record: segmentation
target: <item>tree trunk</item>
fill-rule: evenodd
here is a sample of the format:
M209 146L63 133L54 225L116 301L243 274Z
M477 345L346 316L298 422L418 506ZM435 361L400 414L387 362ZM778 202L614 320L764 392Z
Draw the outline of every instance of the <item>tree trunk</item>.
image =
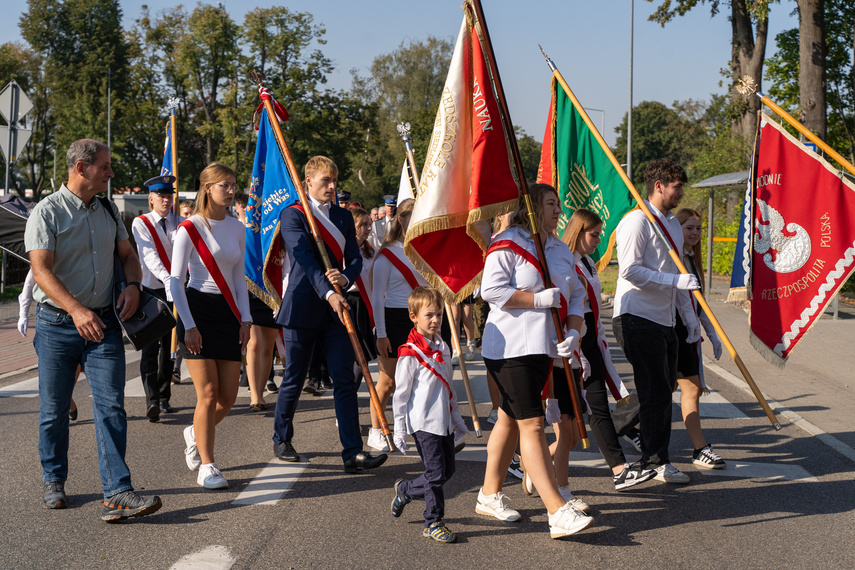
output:
M732 46L732 66L734 85L746 75L752 77L760 90L768 29L768 17L757 21L756 30L745 0L731 0ZM742 95L734 92L735 102L739 111L739 117L733 121L732 133L736 136L741 136L750 140L754 138L757 124L757 116L762 104L758 96L752 94Z
M825 141L827 132L826 77L825 60L826 53L824 15L824 0L797 0L799 15L799 91L801 114L800 121L821 139Z

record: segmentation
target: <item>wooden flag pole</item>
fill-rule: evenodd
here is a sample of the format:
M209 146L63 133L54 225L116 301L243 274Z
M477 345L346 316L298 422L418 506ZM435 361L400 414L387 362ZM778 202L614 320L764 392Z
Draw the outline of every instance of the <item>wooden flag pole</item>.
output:
M541 270L545 281L544 286L549 288L552 283L541 236L540 236L535 213L526 181L519 150L515 135L513 131L513 125L505 97L488 30L481 5L480 0L472 0L464 6L474 10L477 24L480 28L483 36L483 47L488 64L505 128L510 129L511 135L509 142L522 192L527 209ZM576 386L568 358L562 358L563 364L572 402L576 423L584 450L589 448L590 444L584 423L579 391ZM558 342L563 342L565 338L563 324L557 309L552 308L551 312Z
M756 83L752 77L746 75L739 83L736 88L738 92L742 94L753 93L760 97L761 101L801 133L852 174L855 175L855 167L842 156L779 106L756 88Z
M476 437L482 437L482 433L476 407L460 342L458 331L452 316L451 307L448 302L445 302L445 311L450 327L453 346L458 355L458 361L470 409ZM398 130L401 134L406 148L409 177L414 184L413 191L413 195L416 196L420 184L416 166L412 144L412 138L409 133L409 123L398 125Z
M657 235L667 247L671 258L680 272L685 274L689 273L682 261L679 253L672 248L669 241L662 232L645 202L629 179L600 134L594 126L584 109L569 87L561 74L541 46L539 46L553 74L575 106L578 113L582 116L588 127L595 137L642 211L649 220ZM715 316L699 289L691 292L709 318L713 326L765 413L776 430L780 430L781 426L736 350Z
M322 238L307 195L286 143L270 98L262 98L263 104L276 139L282 157L286 165L306 215L313 238L320 253L325 270L333 268L326 250L326 246ZM391 452L398 451L393 441L392 435L379 400L362 347L349 311L343 311L344 323L358 363L363 374L370 398L380 424L383 435ZM263 80L258 73L252 72L249 77L259 88L263 88ZM344 296L339 285L333 284L334 291L338 294Z
M174 183L173 212L174 219L177 227L177 223L179 212L179 187L177 163L177 146L175 110L178 105L178 99L174 98L169 100L168 105L170 109L170 122L171 154L173 173L176 179ZM171 358L174 362L177 356L177 327L172 328L171 343ZM176 320L178 319L177 307L173 306L173 315Z

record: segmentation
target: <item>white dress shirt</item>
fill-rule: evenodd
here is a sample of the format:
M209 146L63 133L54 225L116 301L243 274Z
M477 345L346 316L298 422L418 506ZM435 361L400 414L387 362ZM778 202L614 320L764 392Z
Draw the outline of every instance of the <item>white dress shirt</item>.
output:
M164 289L168 282L170 274L162 262L149 229L141 219L135 218L132 224L132 232L137 245L138 253L142 268L142 285L150 289ZM156 212L152 211L144 215L154 227L168 258L171 262L175 229L177 229L174 216L168 213L166 217L161 216ZM160 219L166 219L166 233L162 228Z
M456 425L463 422L457 404L457 396L452 386L450 395L444 383L434 375L413 356L403 356L398 359L395 376L395 391L393 397L392 408L394 416L394 431L399 434L406 433L410 434L421 431L441 436L453 434ZM452 373L450 349L437 334L434 340L427 339L429 347L434 350L441 350L444 363L440 363L433 359L428 361L451 387Z
M667 327L675 326L675 307L679 310L685 324L696 318L692 310L688 292L676 289L674 280L679 271L668 253L669 248L657 235L652 225L641 210L634 210L625 216L616 228L616 247L619 270L614 303L614 316L629 314L644 318ZM670 210L665 216L649 203L645 201L653 215L660 219L667 229L679 252L683 250L683 235L680 223Z
M584 312L583 302L585 293L575 271L575 259L568 245L550 235L543 246L553 283L545 287L537 266L533 265L510 249L497 250L487 256L483 273L480 296L491 305L483 336L482 355L487 358L496 360L536 354L547 354L553 358L557 358L556 342L557 338L550 309L505 309L504 306L516 291L537 292L557 286L568 303L568 315L583 316ZM535 245L528 232L518 227L512 227L495 237L493 242L508 239L524 245L525 250L537 258Z

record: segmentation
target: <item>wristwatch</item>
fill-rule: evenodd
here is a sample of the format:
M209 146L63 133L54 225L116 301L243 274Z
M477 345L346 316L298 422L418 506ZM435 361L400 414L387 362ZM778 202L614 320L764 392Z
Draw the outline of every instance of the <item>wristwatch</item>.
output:
M139 290L141 292L143 291L143 287L140 282L134 281L126 283L129 286L136 286Z

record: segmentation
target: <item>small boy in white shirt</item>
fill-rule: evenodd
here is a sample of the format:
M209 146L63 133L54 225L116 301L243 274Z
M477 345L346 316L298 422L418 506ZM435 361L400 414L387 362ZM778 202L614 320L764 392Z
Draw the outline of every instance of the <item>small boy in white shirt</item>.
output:
M469 433L458 409L456 394L451 385L452 376L451 353L439 334L443 316L443 300L435 289L420 286L414 289L408 299L409 316L414 325L406 343L399 348L395 379L396 389L393 398L394 426L394 443L402 453L406 453L406 435L412 434L419 454L425 466L425 472L414 480L398 479L394 485L395 495L391 505L392 516L399 517L408 503L414 499L423 499L425 503L423 536L445 543L456 541L456 535L449 530L443 521L444 511L443 485L455 471L455 431L462 434Z

